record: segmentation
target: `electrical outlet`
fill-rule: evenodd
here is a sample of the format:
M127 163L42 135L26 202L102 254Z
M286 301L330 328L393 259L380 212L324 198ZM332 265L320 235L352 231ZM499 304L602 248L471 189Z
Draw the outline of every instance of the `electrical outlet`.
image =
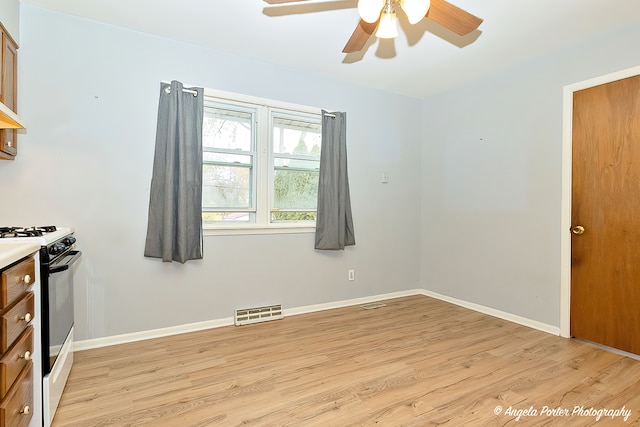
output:
M349 270L348 271L348 280L350 281L354 281L355 279L355 270L351 269Z

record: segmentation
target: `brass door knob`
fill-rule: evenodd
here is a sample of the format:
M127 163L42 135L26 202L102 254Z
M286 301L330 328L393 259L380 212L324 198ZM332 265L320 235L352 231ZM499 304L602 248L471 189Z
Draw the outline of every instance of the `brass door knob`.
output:
M585 232L585 228L584 227L580 225L577 225L571 228L571 232L576 235L580 235L584 233Z

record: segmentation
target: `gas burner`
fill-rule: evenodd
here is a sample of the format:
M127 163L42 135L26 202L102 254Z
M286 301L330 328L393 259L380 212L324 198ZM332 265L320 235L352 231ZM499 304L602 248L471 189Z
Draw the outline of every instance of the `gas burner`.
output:
M45 233L55 232L58 229L54 226L33 226L31 227L27 227L23 229L25 232L32 233L33 236L41 236Z
M50 232L54 232L57 230L56 226L40 226L36 227L32 227L32 229L36 229L42 231L43 233Z
M6 238L29 237L37 237L42 236L46 233L55 232L57 227L53 226L34 226L32 227L0 227L0 238Z
M20 237L19 233L10 228L4 227L0 229L0 238L9 238Z
M4 238L25 237L30 237L33 235L29 232L25 231L25 229L21 227L0 227L0 238Z

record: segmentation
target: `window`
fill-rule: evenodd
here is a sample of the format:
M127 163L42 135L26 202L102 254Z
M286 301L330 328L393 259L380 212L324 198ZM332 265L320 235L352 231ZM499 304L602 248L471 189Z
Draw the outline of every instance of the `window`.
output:
M203 221L205 230L264 230L268 232L297 229L304 232L315 226L321 144L321 115L317 110L262 100L233 98L208 95L205 91L205 112L203 124Z
M237 106L217 104L207 106L203 123L203 221L208 222L231 222L236 221L255 222L256 203L255 184L255 169L256 149L254 125L255 121L255 111Z
M315 221L318 191L320 145L321 147L321 127L319 123L280 113L273 113L272 120L273 183L271 211L271 221L290 221L311 220Z

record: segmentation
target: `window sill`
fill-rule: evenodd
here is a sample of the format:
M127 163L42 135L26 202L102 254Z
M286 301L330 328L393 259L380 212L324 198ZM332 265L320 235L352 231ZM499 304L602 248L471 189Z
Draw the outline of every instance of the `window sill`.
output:
M315 224L306 225L304 226L293 224L270 225L268 226L251 224L251 225L234 226L230 225L220 226L203 226L203 236L240 235L257 235L280 234L292 234L315 233Z

